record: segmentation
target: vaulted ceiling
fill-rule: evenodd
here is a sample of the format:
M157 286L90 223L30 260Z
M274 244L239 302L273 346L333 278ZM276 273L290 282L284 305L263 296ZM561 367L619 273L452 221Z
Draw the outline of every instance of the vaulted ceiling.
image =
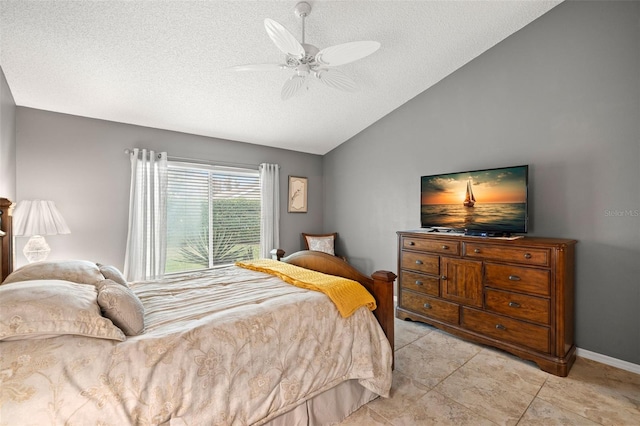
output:
M279 93L293 71L233 72L228 67L253 63L282 63L285 57L265 33L264 18L276 20L301 41L302 20L294 14L295 1L4 1L0 2L0 62L17 105L94 118L320 154L330 151L560 3L560 1L307 1L313 9L305 21L305 41L321 49L346 42L365 40L380 41L381 49L363 59L338 67L360 84L360 91L353 93L335 90L312 78L293 98L283 101Z

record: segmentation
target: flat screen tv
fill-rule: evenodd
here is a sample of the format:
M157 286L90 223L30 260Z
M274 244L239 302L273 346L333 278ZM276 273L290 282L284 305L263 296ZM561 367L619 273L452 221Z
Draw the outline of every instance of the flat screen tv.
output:
M528 222L528 165L424 176L421 177L421 227L436 231L449 231L464 232L469 235L492 236L508 236L514 233L526 233Z

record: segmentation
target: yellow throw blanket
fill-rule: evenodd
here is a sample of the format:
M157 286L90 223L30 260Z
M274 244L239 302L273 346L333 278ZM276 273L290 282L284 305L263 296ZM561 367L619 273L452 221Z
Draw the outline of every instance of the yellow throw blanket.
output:
M276 276L288 283L301 288L322 292L329 297L336 306L342 317L350 317L359 307L366 306L370 310L376 309L376 302L372 295L358 282L344 278L325 274L271 259L263 259L254 261L236 262L236 265L243 268L266 273Z

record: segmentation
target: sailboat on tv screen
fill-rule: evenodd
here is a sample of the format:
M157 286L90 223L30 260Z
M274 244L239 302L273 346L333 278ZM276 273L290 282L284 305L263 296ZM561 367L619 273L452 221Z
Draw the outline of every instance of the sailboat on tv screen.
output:
M472 189L471 181L469 180L468 179L467 184L466 195L463 204L466 207L474 207L475 202L476 202Z

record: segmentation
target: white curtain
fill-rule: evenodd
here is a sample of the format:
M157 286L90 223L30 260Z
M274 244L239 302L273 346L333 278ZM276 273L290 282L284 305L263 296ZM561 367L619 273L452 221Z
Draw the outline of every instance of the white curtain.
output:
M164 273L166 254L167 216L166 206L167 194L167 152L156 153L150 150L134 148L130 154L131 164L131 178L128 231L124 270L127 280L133 281L162 278Z
M260 258L271 258L270 251L275 248L280 248L279 233L280 208L279 195L279 166L276 164L261 163L259 169L260 175L261 197L261 212L260 235Z

